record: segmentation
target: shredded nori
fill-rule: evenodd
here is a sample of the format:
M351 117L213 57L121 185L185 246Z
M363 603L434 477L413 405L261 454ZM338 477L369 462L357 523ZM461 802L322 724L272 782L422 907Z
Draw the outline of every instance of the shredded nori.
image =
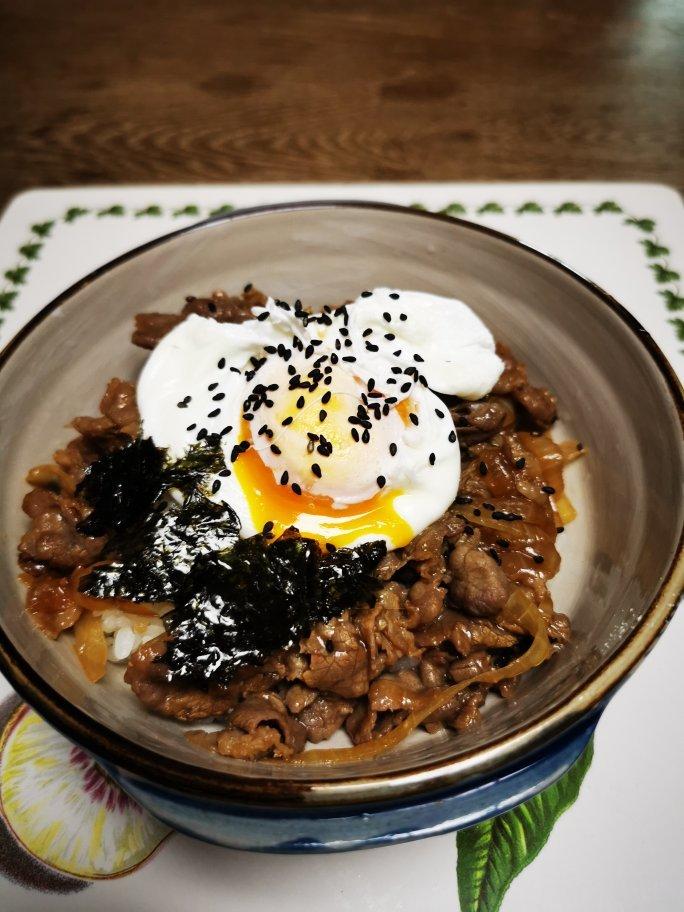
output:
M231 551L200 556L182 580L176 595L175 609L164 618L171 638L165 658L169 668L169 679L198 684L227 683L239 668L261 664L274 651L292 646L319 621L325 621L370 598L380 584L372 571L386 552L384 541L372 542L353 548L340 548L330 554L322 554L317 542L306 538L285 536L269 544L261 535L237 541Z
M79 524L79 531L87 535L98 536L126 527L148 513L152 505L160 495L163 485L163 473L166 460L165 451L157 448L149 438L139 438L130 444L103 456L90 466L83 479L76 488L76 495L84 499L92 508L92 512Z
M103 558L79 584L82 591L95 597L174 603L174 608L164 619L171 638L164 660L169 667L169 679L205 685L210 682L227 683L239 668L258 665L276 650L290 647L316 624L370 599L380 584L372 572L387 550L382 540L323 554L317 542L291 532L272 542L262 535L239 539L240 519L230 506L213 502L206 495L209 480L225 466L219 440L210 439L195 447L181 460L173 462L149 440L139 440L95 462L76 491L93 509L85 521L89 534L110 534Z

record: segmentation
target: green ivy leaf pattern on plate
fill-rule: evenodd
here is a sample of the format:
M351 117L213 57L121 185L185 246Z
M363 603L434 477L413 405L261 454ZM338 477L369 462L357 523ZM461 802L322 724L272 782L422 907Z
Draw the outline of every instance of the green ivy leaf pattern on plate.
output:
M613 200L606 200L597 205L593 210L595 214L610 213L622 213L623 210L618 203Z
M516 209L516 213L520 215L525 214L531 213L536 214L540 214L544 211L541 205L534 201L526 201L520 206Z
M528 801L502 815L457 833L457 878L461 912L498 912L506 892L516 876L535 859L546 843L557 820L577 799L581 785L593 759L593 738L574 765L556 782Z
M125 206L118 204L100 210L96 213L98 218L111 216L120 217L125 215Z
M671 311L678 311L684 309L684 298L676 292L668 289L659 291L660 296L665 299L667 309Z
M135 216L136 218L149 216L156 217L163 215L162 208L158 205L150 205L140 209L135 212Z
M27 259L32 261L37 259L40 251L42 248L42 243L28 243L23 245L19 249L19 253Z
M481 206L477 211L478 214L488 214L493 213L500 214L504 212L503 208L498 202L490 201Z
M5 271L4 276L8 281L15 285L24 284L27 275L29 271L29 266L18 266L16 267Z
M31 226L31 232L35 234L40 237L44 238L49 236L54 225L54 221L45 221L47 222L38 223Z
M234 211L234 206L230 204L224 204L214 209L209 212L210 217L215 217L228 214Z
M680 273L663 264L650 264L650 268L655 274L656 281L660 284L667 284L665 283L676 281L680 279Z
M173 215L174 217L187 216L197 216L200 214L200 210L198 206L194 204L190 204L178 209L174 210Z
M7 311L12 308L12 304L17 295L17 292L12 290L0 291L0 311Z
M72 223L77 219L87 214L90 210L80 207L76 206L68 209L64 216L64 221L68 223Z
M644 246L647 257L652 258L669 255L670 251L668 247L663 246L656 241L651 239L643 239L639 242Z
M684 320L680 318L674 318L669 321L675 329L677 336L680 341L684 341Z
M581 206L574 202L571 201L567 201L562 203L554 209L554 214L558 215L565 214L581 214L583 210Z
M652 233L655 228L655 221L650 218L640 218L630 217L625 220L625 224L634 226L645 233Z
M464 215L467 211L465 206L458 202L452 202L441 210L440 209L441 214L444 214L452 217L457 216Z

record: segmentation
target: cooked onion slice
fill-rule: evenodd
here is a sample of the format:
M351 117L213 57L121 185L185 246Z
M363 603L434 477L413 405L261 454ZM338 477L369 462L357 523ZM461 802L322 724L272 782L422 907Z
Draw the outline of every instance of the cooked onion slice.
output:
M552 648L549 640L546 621L532 599L520 589L516 589L510 597L502 615L502 620L517 624L534 639L527 651L504 667L483 672L441 691L426 696L423 705L412 713L393 730L375 740L348 748L309 750L294 757L285 762L300 764L312 763L329 765L350 761L373 759L395 747L429 716L470 685L477 683L495 684L522 674L546 661L552 655Z
M74 648L79 661L88 680L93 683L102 678L105 674L107 663L107 646L102 624L101 618L90 612L85 612L79 619L74 628Z

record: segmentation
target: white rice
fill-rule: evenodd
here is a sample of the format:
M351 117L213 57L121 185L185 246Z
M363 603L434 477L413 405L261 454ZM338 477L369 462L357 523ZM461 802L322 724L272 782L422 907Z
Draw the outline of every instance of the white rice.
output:
M103 629L107 639L108 647L108 660L114 663L122 663L128 660L129 656L142 644L164 633L165 628L161 619L157 617L135 616L124 612L118 609L106 609L101 616Z

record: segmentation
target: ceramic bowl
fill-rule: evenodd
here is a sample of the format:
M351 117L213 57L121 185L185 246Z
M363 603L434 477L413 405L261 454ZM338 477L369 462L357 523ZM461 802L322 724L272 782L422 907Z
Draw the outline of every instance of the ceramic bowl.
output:
M177 232L140 248L103 267L62 294L25 327L4 352L0 363L0 527L3 535L0 550L0 665L13 686L55 727L96 756L115 779L153 813L176 828L225 845L269 851L329 851L384 843L464 827L524 800L559 776L581 752L607 700L653 644L677 602L684 574L681 554L683 451L681 390L668 364L644 329L608 295L552 260L496 232L455 219L381 204L333 202L278 206L244 211ZM43 461L70 436L64 425L75 415L93 413L106 382L112 375L135 379L146 355L129 343L133 315L144 310L178 311L186 294L239 289L248 281L274 295L320 305L355 297L364 288L382 285L420 289L465 299L529 367L533 380L550 386L559 396L561 420L557 433L574 435L585 444L587 456L568 469L568 487L580 515L560 539L563 567L553 586L557 609L572 616L573 643L523 680L514 701L493 700L480 726L458 735L417 736L372 763L353 762L332 769L242 762L198 752L183 737L179 724L146 713L113 667L95 687L85 683L66 636L53 643L37 633L23 607L23 590L17 579L16 544L26 524L20 506L27 467Z

